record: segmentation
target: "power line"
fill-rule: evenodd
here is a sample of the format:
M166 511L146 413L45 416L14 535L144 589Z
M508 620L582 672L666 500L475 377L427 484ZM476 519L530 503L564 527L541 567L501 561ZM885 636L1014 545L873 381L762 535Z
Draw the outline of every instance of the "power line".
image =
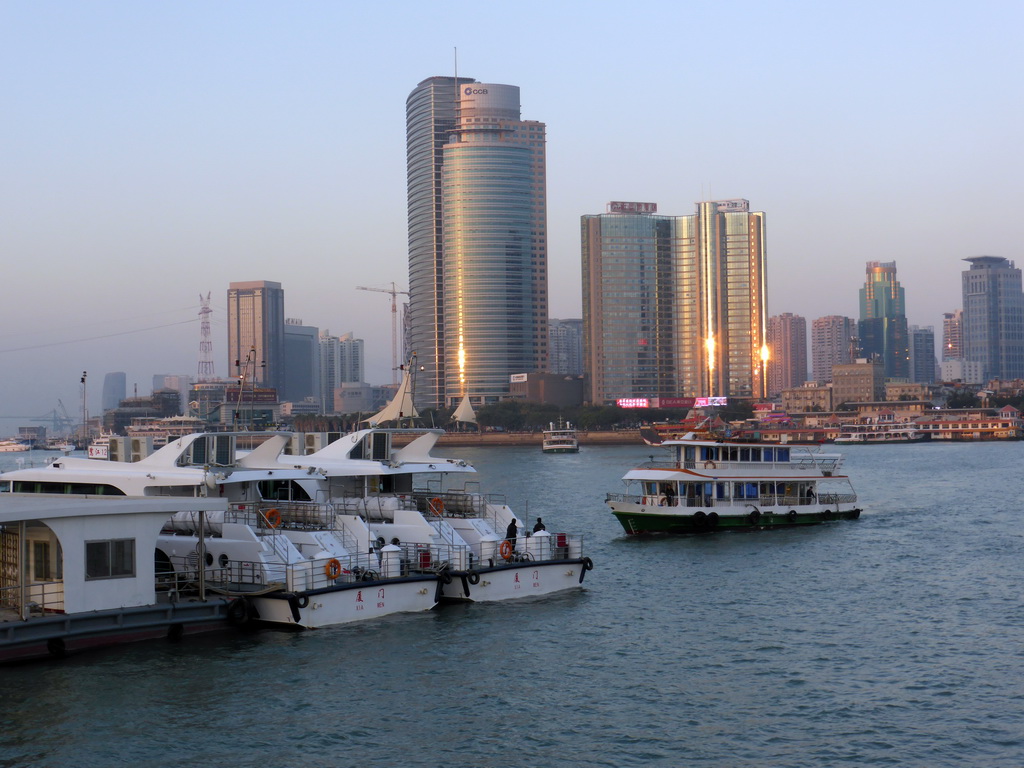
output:
M4 349L0 349L0 353L4 354L8 353L33 350L51 347L116 337L138 333L186 324L191 324L199 321L194 318L192 319L154 326L89 337L39 344L35 344L23 347Z

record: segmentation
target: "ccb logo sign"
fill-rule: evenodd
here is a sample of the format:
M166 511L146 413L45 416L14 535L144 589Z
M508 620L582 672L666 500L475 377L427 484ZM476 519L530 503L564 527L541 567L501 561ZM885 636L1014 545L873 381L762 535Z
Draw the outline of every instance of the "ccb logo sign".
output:
M488 92L487 88L481 89L475 89L471 87L467 87L463 90L465 95L474 95L487 94Z

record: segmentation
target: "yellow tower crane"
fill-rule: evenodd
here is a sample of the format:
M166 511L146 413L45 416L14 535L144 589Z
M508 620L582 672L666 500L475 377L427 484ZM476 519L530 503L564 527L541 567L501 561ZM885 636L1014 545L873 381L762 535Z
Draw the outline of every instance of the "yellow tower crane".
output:
M398 375L398 331L397 298L398 294L409 295L409 291L398 291L396 285L393 281L390 289L358 286L357 289L362 290L386 293L391 295L392 331L392 361L393 383L397 384L399 380Z

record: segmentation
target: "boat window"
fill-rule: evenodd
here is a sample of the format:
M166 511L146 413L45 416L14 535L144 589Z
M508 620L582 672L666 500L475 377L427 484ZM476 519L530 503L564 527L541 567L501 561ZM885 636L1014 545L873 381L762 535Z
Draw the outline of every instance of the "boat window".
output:
M716 461L718 458L718 451L716 447L710 446L701 446L701 460L706 461Z
M34 578L39 581L47 581L51 580L50 544L46 541L35 541L33 544L33 570Z
M749 462L751 459L750 449L746 447L739 449L739 460L742 462Z
M773 448L767 447L763 449L763 462L773 462L775 459L775 449Z
M86 580L133 577L135 573L135 539L115 539L102 541L86 541L85 561L86 571L85 576Z
M790 462L790 448L779 448L775 449L775 462Z
M390 458L390 434L383 432L374 432L372 435L372 459L376 461L388 461Z
M762 459L761 452L761 448L750 448L750 460L753 462L760 462Z
M727 499L729 498L729 484L725 482L719 482L715 484L716 486L715 493L715 497L720 500Z
M722 449L728 451L728 460L736 462L734 461L740 460L740 456L739 449L734 446L727 449Z
M684 459L691 462L695 460L695 446L684 446Z

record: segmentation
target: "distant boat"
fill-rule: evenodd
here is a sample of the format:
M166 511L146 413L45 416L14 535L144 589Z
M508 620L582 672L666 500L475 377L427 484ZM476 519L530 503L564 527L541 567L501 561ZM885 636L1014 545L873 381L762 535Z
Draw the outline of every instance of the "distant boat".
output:
M21 452L30 450L29 446L14 440L7 439L9 440L0 440L0 452Z
M553 423L549 423L549 430L543 431L542 449L543 453L575 453L579 451L578 437L576 431L569 422L563 423L560 418L557 429Z

